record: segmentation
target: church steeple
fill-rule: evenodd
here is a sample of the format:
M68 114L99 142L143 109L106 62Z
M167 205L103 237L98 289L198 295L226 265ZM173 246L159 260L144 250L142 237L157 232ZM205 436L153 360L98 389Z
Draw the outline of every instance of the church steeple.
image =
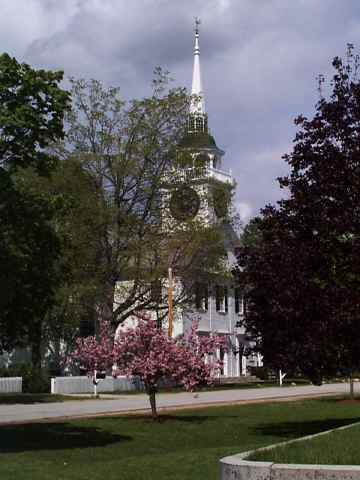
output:
M200 62L199 33L200 20L195 17L195 35L194 58L191 93L192 97L190 105L189 114L188 129L189 133L207 133L207 116L205 110L205 99L202 84Z
M194 57L193 71L192 82L192 86L191 95L197 98L192 99L190 106L190 114L205 114L205 102L201 78L200 58L199 37L199 29L200 21L197 17L195 20L195 34Z

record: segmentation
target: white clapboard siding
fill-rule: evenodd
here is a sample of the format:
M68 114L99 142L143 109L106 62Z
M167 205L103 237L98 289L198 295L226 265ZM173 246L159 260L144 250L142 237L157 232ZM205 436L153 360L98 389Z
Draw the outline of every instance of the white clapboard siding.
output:
M22 377L4 377L0 378L0 393L21 393L22 391Z
M60 394L93 393L94 387L91 378L84 376L70 376L66 377L56 377L51 379L51 393L56 394ZM112 376L108 376L104 379L99 381L97 388L97 393L106 392L129 391L141 390L141 384L137 378L131 379L125 376L114 378Z

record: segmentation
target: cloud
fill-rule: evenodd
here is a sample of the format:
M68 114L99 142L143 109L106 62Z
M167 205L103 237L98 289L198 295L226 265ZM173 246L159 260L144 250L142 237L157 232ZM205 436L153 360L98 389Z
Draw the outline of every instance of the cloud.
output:
M235 206L236 211L238 211L240 215L241 223L246 224L254 214L253 210L250 204L249 204L242 202L238 202Z
M2 48L18 58L39 67L64 69L66 75L98 78L106 84L118 85L126 98L143 96L149 93L149 86L154 67L159 65L170 70L178 85L190 86L192 63L193 35L193 17L198 15L202 19L200 44L203 79L210 126L219 146L226 150L225 168L232 168L238 182L237 199L244 216L253 215L268 202L274 202L282 196L275 179L288 170L280 156L290 150L295 132L292 119L300 113L312 114L317 97L315 76L321 73L331 75L331 59L336 55L343 55L348 41L360 46L360 3L356 0L341 2L337 0L256 0L184 0L178 3L171 0L49 0L0 0L0 39Z

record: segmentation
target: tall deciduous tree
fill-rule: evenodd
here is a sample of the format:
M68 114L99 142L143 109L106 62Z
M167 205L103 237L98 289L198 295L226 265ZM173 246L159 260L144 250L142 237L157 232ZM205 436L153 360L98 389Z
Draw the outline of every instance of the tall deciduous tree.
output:
M61 255L58 262L58 267L61 272L61 278L57 286L53 305L47 312L44 332L47 349L47 361L52 371L57 372L61 371L62 358L65 353L69 353L73 347L75 338L80 330L81 335L88 336L94 332L94 319L92 308L88 307L102 298L103 288L102 282L103 274L103 265L98 262L97 249L97 238L95 233L100 228L103 222L103 216L106 212L103 207L102 200L95 188L89 173L82 169L79 163L70 158L60 162L58 166L44 186L46 194L54 196L60 194L63 200L63 208L56 214L56 225L57 233L61 239Z
M58 278L57 260L60 254L60 243L53 221L55 213L61 206L61 200L56 196L49 196L36 190L36 185L40 176L49 174L55 165L57 159L47 150L50 144L63 138L63 119L65 111L68 107L69 95L58 86L63 73L32 69L28 64L20 64L14 59L3 53L0 57L0 265L0 351L4 349L8 350L16 346L30 345L32 350L32 361L35 366L40 366L42 329L45 314L52 302Z
M178 278L185 279L174 300L178 303L187 299L191 291L191 285L197 277L217 271L224 251L220 231L216 228L205 227L198 221L182 221L180 229L165 227L160 214L165 204L161 195L165 180L176 185L172 172L176 156L176 146L184 134L188 108L188 98L183 88L168 89L167 76L157 69L153 86L153 93L150 97L125 103L120 97L118 88L104 88L99 81L74 80L72 92L74 105L68 119L67 142L62 153L66 157L73 156L90 176L105 208L102 224L93 233L98 243L98 263L103 266L102 284L104 288L102 301L93 302L95 315L109 320L114 324L124 321L136 309L155 308L161 317L166 315L166 302L157 295L153 295L155 285L159 285L170 266ZM207 257L206 265L203 258Z
M257 236L254 241L240 250L239 261L242 268L239 275L247 286L250 302L246 322L249 329L258 339L265 361L278 368L297 368L314 379L340 372L350 375L360 364L360 341L357 332L359 320L360 268L360 208L360 85L358 79L358 57L353 56L353 45L349 45L347 59L344 63L339 57L333 60L335 71L332 83L332 92L329 98L321 97L313 118L298 117L295 122L299 129L292 153L284 156L291 170L289 175L280 179L280 186L289 190L288 198L279 202L277 208L269 206L262 211L262 216L254 221ZM320 93L323 89L323 81L320 77Z

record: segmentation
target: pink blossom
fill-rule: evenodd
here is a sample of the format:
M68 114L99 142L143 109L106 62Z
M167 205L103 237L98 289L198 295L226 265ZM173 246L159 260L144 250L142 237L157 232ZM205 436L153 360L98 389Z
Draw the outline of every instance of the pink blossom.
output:
M101 326L99 338L91 337L83 339L78 339L76 349L72 355L89 373L97 369L109 369L115 364L114 375L126 375L130 377L137 376L143 383L150 398L153 416L157 417L155 395L160 380L169 380L178 385L182 385L189 392L202 385L211 385L223 365L216 355L217 349L221 348L226 349L224 338L217 335L206 336L197 334L198 324L194 322L190 330L184 335L176 339L169 337L166 331L157 327L156 322L143 313L137 313L138 321L136 326L120 332L115 340L108 324L103 322Z

